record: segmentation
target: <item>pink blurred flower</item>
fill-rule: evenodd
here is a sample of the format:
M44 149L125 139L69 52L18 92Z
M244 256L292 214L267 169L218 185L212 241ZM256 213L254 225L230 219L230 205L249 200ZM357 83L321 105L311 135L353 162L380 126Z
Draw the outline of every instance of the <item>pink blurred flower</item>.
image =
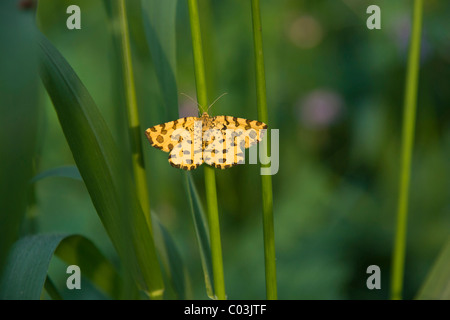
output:
M288 25L287 30L287 35L290 41L299 48L306 49L312 48L318 45L322 40L323 36L323 32L322 27L320 23L314 16L308 15L302 15L297 17Z
M394 32L391 33L391 36L400 53L406 61L410 42L411 30L411 16L401 16L395 20L393 27ZM422 31L421 42L421 62L425 62L432 52L432 47L428 39L427 35L427 31L424 27Z
M344 107L342 97L334 91L325 89L317 89L300 99L297 105L298 116L301 123L304 126L311 129L322 129L328 127L336 122L343 112Z

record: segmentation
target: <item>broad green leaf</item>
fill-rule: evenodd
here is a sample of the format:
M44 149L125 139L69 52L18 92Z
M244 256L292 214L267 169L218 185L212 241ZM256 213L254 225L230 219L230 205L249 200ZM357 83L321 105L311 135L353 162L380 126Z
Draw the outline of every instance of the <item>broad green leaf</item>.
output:
M450 300L450 240L448 240L445 246L441 252L434 265L429 273L418 294L416 299L425 300Z
M14 245L10 253L0 286L0 299L39 299L46 279L48 267L51 259L59 243L64 239L65 235L42 235L38 236L27 237L20 240Z
M17 1L0 1L0 121L0 148L1 152L0 173L0 275L2 271L4 262L13 243L18 239L20 227L24 218L28 200L27 196L30 192L28 183L33 175L33 156L35 152L37 136L38 102L38 81L36 47L34 38L36 33L33 12L19 9Z
M132 179L131 169L127 164L122 151L117 147L109 129L89 93L73 70L64 58L45 37L41 36L39 42L41 65L41 77L54 106L64 133L78 168L99 216L126 269L133 277L140 289L145 291L150 298L162 298L163 290L162 276L154 244L152 231L148 226L136 195L136 191Z
M48 234L40 234L23 238L16 242L13 247L8 258L4 274L0 282L0 299L18 299L35 300L40 299L42 290L46 281L48 268L51 260L55 253L63 260L70 265L74 264L79 266L85 276L100 289L112 298L118 298L120 278L112 265L88 239L78 235ZM46 285L51 287L51 282ZM53 296L57 292L52 292Z
M142 2L143 22L149 49L152 57L153 63L167 111L167 115L169 119L174 119L178 118L178 94L176 80L176 23L175 23L177 0L167 0L163 1L157 0L146 0Z
M82 181L82 178L77 167L75 166L60 166L62 167L58 167L50 169L40 173L31 179L30 183L33 183L45 178L50 177L61 177L70 178L76 180Z
M208 226L201 202L191 175L190 173L186 173L186 184L187 192L190 203L191 212L194 223L201 258L204 275L207 294L211 299L214 299L214 290L212 280L212 261L210 243L208 230L207 226Z
M152 213L152 219L154 232L158 250L167 275L171 283L175 293L178 299L188 299L188 293L187 270L173 239L168 231L161 222L156 214Z

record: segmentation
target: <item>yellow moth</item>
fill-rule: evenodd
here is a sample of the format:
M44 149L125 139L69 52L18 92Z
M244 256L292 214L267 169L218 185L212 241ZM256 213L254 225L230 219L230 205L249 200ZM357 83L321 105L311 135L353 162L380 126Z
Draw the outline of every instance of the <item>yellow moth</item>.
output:
M209 165L221 169L225 169L239 164L244 163L244 148L248 148L262 140L264 131L261 129L267 129L267 125L263 122L228 116L218 116L210 117L207 112L204 112L201 117L186 117L151 127L145 131L147 137L151 145L156 148L169 153L169 163L174 167L186 170L194 170L204 162Z

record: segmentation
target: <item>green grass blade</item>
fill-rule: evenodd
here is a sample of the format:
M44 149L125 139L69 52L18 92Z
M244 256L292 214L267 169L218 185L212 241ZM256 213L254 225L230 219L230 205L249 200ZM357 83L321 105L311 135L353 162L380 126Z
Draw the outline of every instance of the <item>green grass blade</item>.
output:
M192 42L193 49L194 65L196 87L197 99L198 102L201 107L198 114L202 114L203 112L207 112L208 104L207 90L206 79L205 67L203 54L199 12L198 11L198 7L197 0L189 0L188 3L190 21Z
M152 213L153 228L158 252L170 281L174 289L178 299L187 299L187 284L186 270L180 254L171 236L167 230L161 223L156 215ZM64 166L62 167L54 168L41 173L32 179L32 182L36 182L42 179L50 177L63 177L83 181L77 167L73 166ZM49 289L52 290L51 283ZM115 296L115 298L119 298L119 296Z
M114 11L117 16L119 23L121 61L123 73L123 77L126 100L126 105L129 137L132 154L132 165L137 194L149 227L151 230L152 226L150 212L150 207L147 180L144 165L144 157L142 147L142 141L143 131L140 126L139 115L136 96L136 92L130 42L129 36L126 4L124 0L114 1Z
M34 183L40 180L50 177L59 177L70 178L76 180L82 181L82 178L77 167L75 166L60 166L62 167L58 167L50 169L40 173L33 177L30 181L30 183Z
M42 35L40 39L41 77L55 108L64 133L77 165L98 214L120 257L123 264L133 277L140 289L145 291L152 298L161 298L163 293L163 281L151 230L147 227L147 223L139 203L132 180L132 173L123 157L122 152L118 149L104 120L87 90L73 70L59 52Z
M174 119L178 118L178 93L176 79L176 9L178 1L174 0L161 1L157 0L147 0L141 1L142 13L142 19L147 45L149 49L164 103L167 119ZM188 285L185 268L175 244L167 230L160 224L154 226L154 230L159 229L160 238L164 240L160 245L159 251L162 256L168 274L175 292L180 299L186 299L188 294Z
M154 233L158 250L164 267L177 299L188 299L188 285L187 270L177 247L171 235L158 218L157 215L152 213L152 217Z
M64 239L65 235L42 235L23 238L15 243L7 261L7 265L0 284L0 299L16 299L35 300L40 299L41 293L46 279L48 267L55 250L59 243Z
M213 283L210 281L213 279L212 262L210 243L209 235L207 225L208 225L201 201L198 195L194 182L190 173L185 173L186 181L186 188L190 204L191 212L195 228L204 275L207 295L212 299L214 296L214 290Z
M38 108L38 80L36 48L34 37L36 32L33 16L30 12L25 12L18 10L16 1L0 1L0 42L1 46L0 55L0 118L2 122L0 128L0 148L1 152L0 173L0 276L7 255L13 243L18 239L21 225L24 218L28 202L29 182L33 175L33 156L35 152L37 136Z
M415 119L417 100L418 79L420 62L421 37L422 21L423 0L415 0L414 4L413 21L406 79L406 84L404 104L401 163L401 167L397 216L397 225L393 255L393 260L391 284L391 299L402 299L404 271L404 266L406 247L407 216L408 212L409 187L411 170L411 164L414 136Z
M448 240L445 246L442 250L418 293L416 299L425 300L450 300L450 240Z
M266 289L266 297L270 300L277 299L276 261L275 250L273 210L272 175L261 175L263 214L263 224L265 263ZM255 61L258 119L263 122L269 125L267 108L266 93L266 87L264 61L262 39L262 29L259 4L259 0L252 0L252 13ZM260 148L268 148L265 150L270 150L270 133L261 144Z
M63 299L50 277L47 276L46 280L44 284L44 288L45 290L52 299L53 300L63 300Z
M41 234L26 237L21 239L15 243L8 258L6 268L0 283L0 299L18 299L35 300L40 299L43 287L46 281L48 268L51 260L55 252L68 264L75 264L79 266L83 274L107 294L109 294L112 298L117 297L120 280L117 273L111 264L90 241L81 236L75 235L71 236L65 235Z
M144 29L149 49L152 57L153 63L167 112L167 119L174 119L178 118L178 95L176 79L176 21L175 23L177 0L167 0L163 1L157 0L146 0L142 2L142 12Z
M211 246L212 258L214 289L215 297L220 300L226 299L223 268L222 249L220 235L220 229L216 186L215 173L213 167L205 166L204 171L208 218ZM205 69L202 46L200 23L197 0L189 0L188 3L191 31L193 51L197 96L198 103L202 106L202 113L207 111L208 104L206 80Z

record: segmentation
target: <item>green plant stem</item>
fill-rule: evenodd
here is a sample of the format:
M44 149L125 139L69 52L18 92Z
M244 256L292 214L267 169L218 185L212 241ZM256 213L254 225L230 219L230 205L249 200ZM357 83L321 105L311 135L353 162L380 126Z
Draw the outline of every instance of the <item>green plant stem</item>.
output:
M411 162L413 145L417 98L418 79L420 59L421 29L422 25L422 18L423 0L415 0L414 5L413 20L406 79L406 87L404 101L403 127L402 138L401 168L399 186L399 192L397 216L397 225L393 255L393 262L391 284L391 299L402 299L406 242L407 220L408 208L409 188L411 168Z
M144 166L143 155L141 140L141 131L136 96L130 44L126 9L125 0L119 0L117 4L118 8L120 25L120 44L123 69L124 85L126 93L126 105L131 148L132 150L132 164L135 182L139 200L143 210L148 226L152 231L152 227L150 215L150 208L148 192L148 188Z
M226 299L224 279L223 268L222 252L220 234L220 229L216 188L215 173L213 168L205 166L204 170L205 176L205 183L207 206L208 219L210 235L211 248L215 297L220 300ZM190 20L193 50L197 97L199 103L202 107L201 112L206 112L208 104L205 70L202 45L199 14L198 9L197 0L189 0L188 4Z
M273 210L272 175L261 175L263 210L263 226L264 242L265 264L266 288L266 299L273 300L277 299L276 263L275 252ZM253 29L256 81L257 106L258 112L258 119L268 125L268 117L266 95L266 88L264 62L262 39L262 30L260 13L259 0L252 0L251 4L252 12ZM260 148L267 147L270 151L270 136L268 135L261 145Z

